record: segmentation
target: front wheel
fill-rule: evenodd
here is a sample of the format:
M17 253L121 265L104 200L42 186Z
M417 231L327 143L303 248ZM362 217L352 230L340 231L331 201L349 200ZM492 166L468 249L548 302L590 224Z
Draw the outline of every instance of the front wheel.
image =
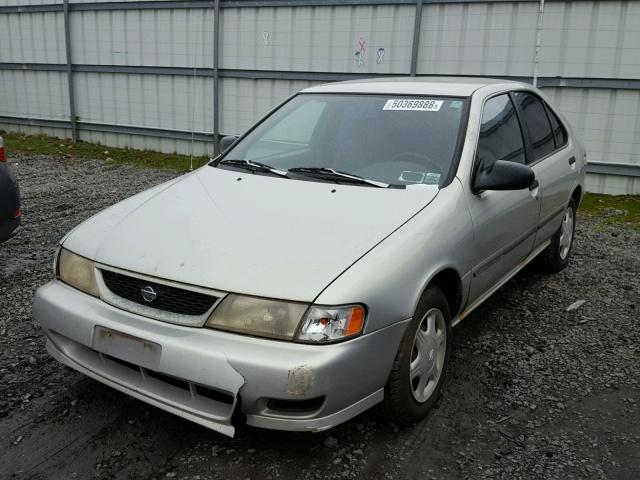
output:
M435 286L429 286L419 303L412 321L406 331L396 356L391 373L385 387L384 409L388 418L401 425L410 425L422 420L436 403L441 392L445 371L448 361L451 342L450 313L446 298L441 289Z
M543 251L540 257L543 269L551 273L557 273L564 269L568 264L573 245L575 228L576 208L574 200L571 199L565 210L562 223L559 229L554 235L551 240L551 244Z

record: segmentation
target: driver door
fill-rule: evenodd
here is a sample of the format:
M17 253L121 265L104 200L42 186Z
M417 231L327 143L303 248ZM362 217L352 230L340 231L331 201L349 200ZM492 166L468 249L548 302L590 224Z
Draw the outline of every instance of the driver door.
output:
M539 211L538 187L529 190L468 192L468 200L475 233L471 286L469 297L470 304L497 285L532 252L536 233ZM496 159L526 164L526 152L524 138L517 113L509 95L505 93L492 97L485 102L476 152L476 172L490 170Z

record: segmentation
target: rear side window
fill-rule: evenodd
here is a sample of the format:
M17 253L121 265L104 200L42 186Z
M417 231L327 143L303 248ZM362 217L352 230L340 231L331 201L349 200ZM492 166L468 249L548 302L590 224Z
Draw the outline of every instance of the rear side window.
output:
M551 125L555 140L555 145L557 149L562 147L566 144L568 140L568 136L566 130L558 118L550 108L545 104L548 115Z
M537 97L531 94L524 92L515 92L514 95L515 100L521 112L529 133L530 143L531 141L532 156L531 161L533 162L551 153L555 148L554 138L549 121L542 101Z
M525 153L522 133L515 109L508 95L504 94L486 100L483 110L481 125L476 155L478 159L480 171L490 170L496 160L505 160L525 164Z

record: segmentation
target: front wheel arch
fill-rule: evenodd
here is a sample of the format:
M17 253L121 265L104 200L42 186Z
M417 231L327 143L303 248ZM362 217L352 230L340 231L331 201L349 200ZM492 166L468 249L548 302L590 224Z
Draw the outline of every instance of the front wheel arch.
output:
M456 316L460 311L462 307L463 297L463 293L462 278L456 269L450 267L446 267L439 270L433 275L429 279L417 298L414 303L414 311L415 311L421 299L429 287L433 285L439 287L445 295L449 307L449 311L452 318Z

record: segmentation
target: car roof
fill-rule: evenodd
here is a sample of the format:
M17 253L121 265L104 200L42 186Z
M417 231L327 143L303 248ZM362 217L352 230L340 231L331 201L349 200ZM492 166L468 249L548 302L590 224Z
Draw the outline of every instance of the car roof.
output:
M478 89L489 86L495 87L504 87L504 89L512 89L525 87L529 88L531 86L518 82L500 79L473 77L405 77L371 78L331 83L304 89L302 93L357 93L403 95L426 95L459 96L469 97Z

